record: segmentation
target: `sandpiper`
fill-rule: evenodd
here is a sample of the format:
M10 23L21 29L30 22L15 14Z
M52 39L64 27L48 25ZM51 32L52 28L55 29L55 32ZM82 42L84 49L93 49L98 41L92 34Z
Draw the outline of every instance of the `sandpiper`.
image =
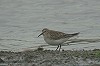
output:
M56 50L59 48L59 52L61 48L61 44L62 44L68 40L70 38L74 36L76 36L80 33L78 32L79 33L68 34L58 31L50 30L46 28L45 27L42 31L42 32L38 37L42 35L43 35L45 42L51 45L58 45L57 49Z

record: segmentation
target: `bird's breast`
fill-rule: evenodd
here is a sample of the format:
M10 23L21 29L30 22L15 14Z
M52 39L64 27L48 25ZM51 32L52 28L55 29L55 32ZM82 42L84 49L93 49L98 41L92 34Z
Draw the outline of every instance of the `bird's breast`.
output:
M56 45L61 44L68 40L68 39L65 38L56 40L47 38L44 38L45 42L51 45Z

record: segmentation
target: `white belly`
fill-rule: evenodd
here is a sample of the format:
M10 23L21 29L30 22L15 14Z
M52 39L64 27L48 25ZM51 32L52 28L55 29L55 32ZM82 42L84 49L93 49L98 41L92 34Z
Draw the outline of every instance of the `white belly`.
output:
M63 39L55 40L50 40L52 39L45 38L45 40L44 38L45 42L51 45L56 45L61 44L68 40L67 38Z

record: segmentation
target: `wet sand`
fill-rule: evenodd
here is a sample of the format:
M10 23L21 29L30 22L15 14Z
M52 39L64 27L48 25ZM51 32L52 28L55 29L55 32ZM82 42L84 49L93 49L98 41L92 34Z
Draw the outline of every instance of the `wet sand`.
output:
M37 49L33 51L34 50L29 50L21 52L17 52L5 51L0 51L0 66L99 66L100 64L100 49L88 50L64 50L60 51L50 50L44 50L43 48L39 48Z

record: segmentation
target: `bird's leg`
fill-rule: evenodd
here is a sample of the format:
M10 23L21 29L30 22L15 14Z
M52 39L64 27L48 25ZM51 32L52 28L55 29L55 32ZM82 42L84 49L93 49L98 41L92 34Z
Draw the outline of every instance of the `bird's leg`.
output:
M61 48L61 44L59 44L59 52Z
M58 45L56 51L59 47L59 45Z

